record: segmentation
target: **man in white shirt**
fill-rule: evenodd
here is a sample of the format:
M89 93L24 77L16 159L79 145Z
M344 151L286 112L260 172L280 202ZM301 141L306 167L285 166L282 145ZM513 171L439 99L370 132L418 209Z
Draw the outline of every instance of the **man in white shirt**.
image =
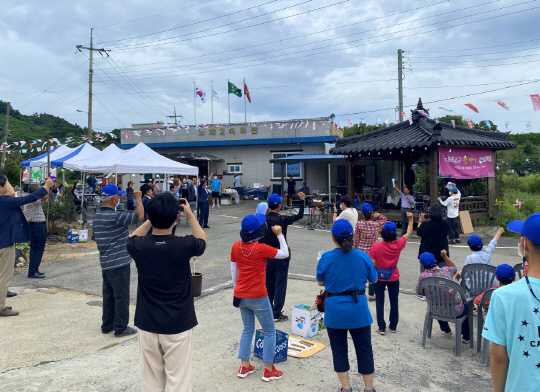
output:
M238 199L236 199L236 204L238 204L241 199L242 184L241 180L241 176L238 174L236 174L234 178L234 187L238 194Z
M351 198L347 195L340 198L340 204L342 211L338 217L337 212L334 208L333 223L337 220L342 219L348 220L351 224L354 230L358 221L358 212L353 206L353 202Z
M457 188L455 186L449 189L449 197L444 201L439 197L439 201L442 205L447 207L447 214L448 222L450 227L449 234L450 243L454 244L461 242L459 238L459 227L458 223L459 213L459 206L461 195Z

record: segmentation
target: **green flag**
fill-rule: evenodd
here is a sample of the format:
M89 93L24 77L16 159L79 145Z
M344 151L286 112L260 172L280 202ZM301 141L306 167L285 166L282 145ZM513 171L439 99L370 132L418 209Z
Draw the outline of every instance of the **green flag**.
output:
M234 94L238 96L238 97L242 97L242 92L240 89L230 82L228 82L228 93L230 94Z

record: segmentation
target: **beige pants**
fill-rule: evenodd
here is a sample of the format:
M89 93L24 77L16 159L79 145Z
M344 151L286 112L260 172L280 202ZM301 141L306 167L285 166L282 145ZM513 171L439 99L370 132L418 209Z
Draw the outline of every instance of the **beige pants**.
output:
M147 332L139 329L138 333L141 374L143 392L191 392L191 372L193 340L193 329L184 332L179 334L166 335Z
M5 307L8 287L13 277L14 273L15 251L15 245L0 249L0 310L3 310Z

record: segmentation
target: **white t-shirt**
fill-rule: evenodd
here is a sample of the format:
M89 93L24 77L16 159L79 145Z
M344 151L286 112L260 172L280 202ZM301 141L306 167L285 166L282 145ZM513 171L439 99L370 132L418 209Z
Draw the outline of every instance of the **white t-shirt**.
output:
M458 193L448 197L445 201L440 201L441 204L447 207L447 217L450 218L457 218L459 215L459 206L461 195L459 191L458 192Z
M235 176L234 179L234 187L241 187L241 177L239 176Z
M343 219L348 220L351 224L354 232L356 225L358 221L358 211L354 208L351 207L344 210L339 215L336 220Z

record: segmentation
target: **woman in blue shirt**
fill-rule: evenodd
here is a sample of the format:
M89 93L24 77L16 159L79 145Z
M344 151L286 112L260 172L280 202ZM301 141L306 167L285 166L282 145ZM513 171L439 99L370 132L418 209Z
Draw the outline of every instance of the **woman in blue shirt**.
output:
M371 340L371 325L373 321L365 294L366 282L375 283L377 279L375 268L369 256L363 252L353 248L353 226L346 220L336 220L331 230L332 236L336 249L323 254L317 266L317 281L320 286L324 286L328 296L325 302L325 314L324 323L327 329L333 356L334 369L342 385L339 391L346 392L352 392L349 380L349 368L347 341L347 331L351 335L355 348L359 372L363 378L365 386L365 392L376 392L373 387L374 371L374 364Z

